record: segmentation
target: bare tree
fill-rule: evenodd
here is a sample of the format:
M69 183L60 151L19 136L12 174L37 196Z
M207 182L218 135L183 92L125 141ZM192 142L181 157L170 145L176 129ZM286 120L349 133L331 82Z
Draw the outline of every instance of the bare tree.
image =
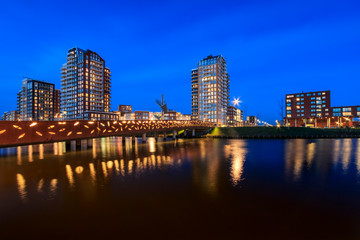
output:
M280 122L281 125L284 125L284 121L285 107L285 100L282 96L278 102L279 109L278 110L279 116L281 117Z

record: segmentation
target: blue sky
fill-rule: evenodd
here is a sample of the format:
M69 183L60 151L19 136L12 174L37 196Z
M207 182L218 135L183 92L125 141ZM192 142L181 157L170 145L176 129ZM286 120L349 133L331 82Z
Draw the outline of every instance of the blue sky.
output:
M198 61L210 54L216 55L221 54L226 58L230 77L230 97L240 97L243 102L241 108L246 110L247 115L258 115L261 119L271 123L280 118L278 104L285 94L304 91L332 90L332 105L360 105L359 91L360 83L360 1L305 0L299 1L225 1L39 1L35 0L23 1L12 0L0 2L0 17L1 83L0 94L1 98L0 113L16 109L16 94L20 88L23 76L53 82L60 89L60 68L66 61L67 50L75 46L85 49L90 49L101 55L112 72L112 109L115 110L118 104L132 104L134 109L155 111L159 110L154 100L164 94L170 108L185 113L191 113L191 69L195 67Z

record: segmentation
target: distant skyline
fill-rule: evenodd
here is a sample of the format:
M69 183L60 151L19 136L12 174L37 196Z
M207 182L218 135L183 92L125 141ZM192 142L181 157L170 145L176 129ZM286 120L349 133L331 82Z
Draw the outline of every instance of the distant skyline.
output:
M164 94L169 108L185 113L191 114L191 70L197 66L198 61L211 54L225 56L230 76L230 99L240 97L240 107L248 115L258 115L261 120L274 124L276 119L280 119L279 102L288 93L328 90L332 91L331 106L360 105L358 90L360 86L360 2L355 0L345 1L322 0L316 1L276 1L155 1L17 1L1 2L0 29L2 37L0 41L1 96L0 115L5 111L16 110L17 93L20 89L23 76L54 83L60 90L61 68L66 61L67 51L75 46L97 52L106 62L112 73L112 110L116 110L119 104L131 104L135 110L161 111L154 101Z

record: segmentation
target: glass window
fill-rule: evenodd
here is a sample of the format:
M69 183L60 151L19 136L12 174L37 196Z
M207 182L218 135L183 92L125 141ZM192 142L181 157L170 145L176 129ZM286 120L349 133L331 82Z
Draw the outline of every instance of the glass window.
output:
M341 116L341 113L333 113L333 116Z
M351 112L351 108L343 108L343 112Z
M341 108L333 108L333 112L341 112Z

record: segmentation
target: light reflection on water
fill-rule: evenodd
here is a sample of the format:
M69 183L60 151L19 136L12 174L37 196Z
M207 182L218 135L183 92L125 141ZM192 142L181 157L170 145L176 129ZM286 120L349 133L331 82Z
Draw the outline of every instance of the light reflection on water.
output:
M46 211L55 207L58 201L63 208L59 211L72 212L73 208L67 209L75 201L81 206L90 206L102 216L103 212L97 207L109 204L111 209L121 209L121 216L126 209L125 205L131 208L131 202L144 204L148 201L153 204L157 203L158 213L165 215L175 222L175 217L168 216L169 203L182 207L188 196L190 204L186 206L195 213L207 199L220 199L224 201L211 207L211 211L227 219L231 219L236 212L235 223L247 208L257 211L253 220L260 219L268 210L270 218L283 209L276 205L284 199L290 200L288 195L300 200L303 195L310 199L327 199L319 205L324 205L331 199L333 206L350 206L355 210L359 207L343 201L360 201L360 139L329 139L307 140L303 139L283 140L242 140L198 139L157 142L152 137L144 144L137 142L134 146L128 138L123 145L122 138L114 138L92 139L92 148L87 149L85 141L80 151L66 149L66 143L59 143L18 147L7 149L0 149L0 202L4 204L0 207L9 217L20 206L29 206L36 204L48 206ZM205 221L212 217L201 211L200 217L193 221ZM291 204L287 207L293 210L307 207ZM347 197L343 197L345 189L349 189ZM254 212L248 212L247 219L252 217ZM228 207L227 211L223 210L224 205ZM313 190L310 197L309 189ZM122 205L117 202L126 203Z
M63 170L66 177L67 186L71 189L77 187L78 176L83 175L82 181L87 181L96 185L97 180L104 180L115 177L140 176L158 170L165 171L170 167L180 167L179 172L184 162L190 161L193 166L193 179L209 192L216 195L219 189L219 175L224 174L219 170L226 171L233 187L239 186L244 179L243 176L246 171L246 165L249 141L243 140L229 140L224 143L216 144L209 140L203 140L188 142L182 140L175 142L165 142L157 143L154 138L150 138L146 144L136 143L134 147L129 138L123 146L120 138L92 139L93 148L83 151L72 151L66 152L65 142L50 144L18 147L11 149L2 149L3 159L16 157L16 161L9 161L15 173L19 198L25 201L29 196L26 181L30 176L22 171L27 158L26 168L33 168L32 172L43 166L36 164L41 160L50 159L63 164ZM305 174L314 170L320 172L328 171L332 169L346 174L352 164L356 166L356 172L360 174L360 140L346 139L324 140L314 140L296 139L284 141L284 156L285 174L287 181L301 181ZM60 183L65 180L61 176L50 180L50 192L53 197ZM44 176L41 176L36 187L38 192L43 192L44 187ZM224 159L230 163L228 169L223 169ZM200 162L191 162L191 158L196 158L197 155ZM189 149L185 148L185 143L191 145ZM166 153L170 146L170 154ZM6 167L0 165L0 169ZM93 157L88 158L89 154ZM78 156L84 154L84 157ZM62 171L60 165L59 171ZM34 166L28 164L35 164Z

